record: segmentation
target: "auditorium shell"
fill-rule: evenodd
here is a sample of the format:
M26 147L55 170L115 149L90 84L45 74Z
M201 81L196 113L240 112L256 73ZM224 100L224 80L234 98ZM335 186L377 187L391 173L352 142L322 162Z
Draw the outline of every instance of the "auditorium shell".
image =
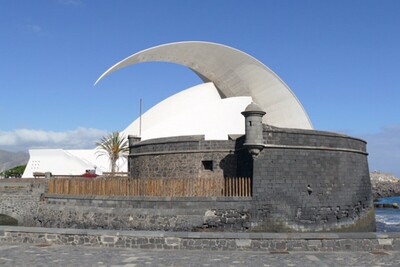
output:
M230 135L244 135L244 119L241 113L250 102L256 102L267 114L264 123L279 127L306 129L312 129L312 125L304 109L294 94L284 82L266 66L251 56L239 50L220 44L205 42L179 42L154 47L138 52L116 64L104 73L96 82L97 83L113 72L124 67L145 62L165 62L179 64L189 68L205 82L182 91L160 102L142 115L141 140L173 136L204 135L206 140L227 140ZM101 174L109 169L109 164L101 157L97 157L94 149L65 150L61 149L30 149L30 158L22 178L32 178L34 172L50 172L54 175L80 175L89 169ZM139 135L139 117L121 132L124 136L133 135ZM120 171L127 171L127 160L122 160L118 163Z

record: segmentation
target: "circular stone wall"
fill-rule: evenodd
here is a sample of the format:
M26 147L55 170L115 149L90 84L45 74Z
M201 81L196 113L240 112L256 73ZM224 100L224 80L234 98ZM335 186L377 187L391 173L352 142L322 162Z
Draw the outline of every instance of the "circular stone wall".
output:
M253 174L253 228L262 231L375 231L375 220L366 149L366 143L362 140L342 135L326 132L264 127L264 140L266 144L262 152L254 159Z
M193 179L206 177L251 177L252 196L248 197L169 197L157 198L146 196L130 197L56 196L47 196L47 205L42 205L39 212L42 226L61 227L151 230L157 229L181 231L196 231L200 230L227 231L301 232L350 231L375 231L375 221L365 142L359 139L337 134L317 131L274 128L265 126L263 130L264 146L259 155L253 159L243 145L243 137L234 140L220 141L207 141L201 136L178 137L148 140L134 143L134 138L130 137L130 176L137 179L167 179L182 178ZM211 171L208 166L210 162L214 165Z
M249 212L250 230L257 231L278 232L349 231L375 231L375 221L365 141L340 134L310 130L287 129L264 126L263 132L264 140L264 147L259 155L252 159L243 144L244 136L235 140L219 141L205 141L202 136L192 136L156 139L131 144L129 160L130 175L134 178L160 178L171 179L175 178L224 177L252 177L252 189L251 208ZM204 161L212 162L212 170L205 168Z

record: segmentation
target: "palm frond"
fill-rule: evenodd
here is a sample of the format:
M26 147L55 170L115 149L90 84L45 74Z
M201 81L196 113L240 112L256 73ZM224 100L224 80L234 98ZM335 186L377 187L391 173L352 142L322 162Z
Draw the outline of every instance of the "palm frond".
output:
M97 146L96 151L97 157L104 156L108 156L110 163L110 168L112 173L114 173L116 169L117 165L116 163L119 158L125 158L128 156L129 148L129 144L127 139L118 132L114 132L110 134L101 138L100 142L95 143Z

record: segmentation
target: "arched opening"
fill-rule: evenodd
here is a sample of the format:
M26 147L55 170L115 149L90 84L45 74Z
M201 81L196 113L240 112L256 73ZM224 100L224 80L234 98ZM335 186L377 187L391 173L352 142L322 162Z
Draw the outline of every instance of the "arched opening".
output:
M18 220L10 216L4 214L0 214L0 225L19 226L18 225Z

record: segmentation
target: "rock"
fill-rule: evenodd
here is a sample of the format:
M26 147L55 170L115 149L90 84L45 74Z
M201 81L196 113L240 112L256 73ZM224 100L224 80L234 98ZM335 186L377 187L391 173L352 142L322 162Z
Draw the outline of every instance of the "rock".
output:
M383 173L377 172L374 172L370 173L372 189L373 197L375 201L379 198L391 197L396 196L400 196L400 180L394 176L390 174Z

